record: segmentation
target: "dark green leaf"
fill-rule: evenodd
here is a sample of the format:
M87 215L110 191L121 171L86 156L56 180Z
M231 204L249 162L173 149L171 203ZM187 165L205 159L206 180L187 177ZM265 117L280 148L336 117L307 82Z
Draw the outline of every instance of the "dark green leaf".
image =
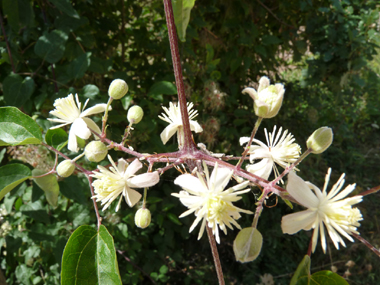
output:
M17 33L20 27L19 16L19 12L18 1L12 0L3 0L2 3L4 14L7 15L8 22L11 27L13 31Z
M44 35L39 38L34 48L35 53L40 57L50 63L56 63L61 59L64 54L65 48L65 44L69 36L63 31L59 30L54 30L50 32L45 32Z
M164 94L165 95L170 95L177 94L177 90L175 85L173 83L166 81L161 81L154 83L151 87L148 93L148 96L152 96Z
M61 284L67 285L76 284L76 285L85 284L101 285L104 284L111 285L122 284L119 273L113 239L105 227L102 224L98 232L90 226L81 226L72 234L67 243L62 258Z
M58 9L67 15L74 18L79 18L79 16L75 9L72 6L69 0L49 0L49 2L53 3Z
M60 188L61 193L66 197L75 201L81 204L86 204L87 200L84 191L89 191L88 184L85 186L80 180L77 176L71 176L67 178L66 178L62 181L59 182Z
M72 221L74 229L82 225L87 224L91 221L90 220L91 215L88 207L80 204L74 204L69 208L68 213L69 220Z
M4 98L6 103L11 106L19 107L24 106L25 102L29 100L35 88L35 84L33 78L29 77L24 78L19 75L12 73L4 79L3 84L3 88Z
M90 84L84 86L82 92L83 92L83 96L87 98L94 99L99 95L99 89L96 85Z
M21 164L10 164L0 167L0 200L9 192L13 189L18 185L27 179L31 178L31 173L30 169L26 166Z
M90 59L91 53L85 53L73 60L67 67L67 73L69 77L73 79L77 79L83 77L88 68L90 64Z
M185 42L186 40L186 30L190 20L190 14L195 2L195 0L172 0L173 11L175 23L180 41Z
M46 224L50 223L50 219L48 214L46 210L41 201L42 200L38 200L37 202L25 204L20 207L20 211L21 211L26 215L38 221L42 222Z
M167 217L174 223L178 225L182 225L182 224L179 220L177 216L178 215L176 215L172 213L167 213Z
M45 137L46 143L51 146L57 149L57 150L61 150L68 142L68 134L62 129L49 129L46 134Z

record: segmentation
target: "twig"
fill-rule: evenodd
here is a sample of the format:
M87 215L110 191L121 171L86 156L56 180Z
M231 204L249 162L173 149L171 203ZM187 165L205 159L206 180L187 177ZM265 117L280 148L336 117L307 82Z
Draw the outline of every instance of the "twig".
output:
M219 283L219 285L223 285L225 284L224 280L223 273L220 261L218 252L217 247L214 236L212 232L211 227L210 229L207 223L206 228L208 238L212 252L213 257L216 270Z
M351 233L352 237L353 236L364 244L378 256L380 257L380 251L377 249L365 239L359 235L354 233Z
M125 256L123 251L119 250L116 251L120 254L120 255L124 257L124 259L128 262L136 269L142 272L143 274L144 275L149 278L152 283L155 284L157 283L141 268L133 262L126 256Z
M196 150L196 146L192 139L186 99L183 80L181 63L179 53L177 37L173 13L172 5L170 0L164 0L164 5L167 25L168 29L168 33L173 64L174 72L178 95L179 105L181 113L184 135L184 140L183 149L189 152Z
M8 54L10 61L13 73L16 73L15 67L14 65L12 56L9 43L6 34L5 29L3 23L3 18L0 10L0 21L1 27L4 37L4 39L6 43Z
M380 189L380 185L375 187L374 187L369 190L363 192L356 196L365 196L371 194L373 194L379 191Z

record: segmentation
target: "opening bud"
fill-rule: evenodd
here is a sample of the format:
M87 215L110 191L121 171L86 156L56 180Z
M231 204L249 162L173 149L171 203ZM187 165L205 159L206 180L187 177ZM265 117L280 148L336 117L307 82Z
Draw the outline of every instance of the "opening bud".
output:
M260 253L262 247L263 239L261 234L256 228L250 227L249 228L245 228L240 231L235 239L233 244L233 248L236 260L243 263L252 261L256 259Z
M109 96L113 98L114 99L120 99L125 96L129 89L127 84L124 80L120 79L116 79L112 81L109 87L108 92Z
M128 121L133 124L138 124L142 119L144 114L143 109L139 106L136 105L129 108L127 116Z
M75 166L72 160L65 160L60 163L59 164L56 169L57 172L60 177L64 177L64 178L68 177L72 175L75 169Z
M322 127L313 132L313 133L308 139L306 144L307 144L308 149L311 149L311 153L318 154L319 154L325 151L331 144L333 140L333 132L331 128L327 127Z
M99 162L104 159L107 155L108 154L108 150L107 146L103 143L99 141L92 141L86 146L84 152L87 159L92 162Z
M141 208L136 212L135 217L135 223L137 227L141 228L145 228L149 226L151 221L151 214L149 210L145 208Z

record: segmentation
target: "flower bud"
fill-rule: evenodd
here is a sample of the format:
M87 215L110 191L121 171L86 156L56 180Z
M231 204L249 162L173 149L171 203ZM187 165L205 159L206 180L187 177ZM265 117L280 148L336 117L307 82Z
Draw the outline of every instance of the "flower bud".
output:
M144 228L148 227L151 221L151 214L149 210L150 209L143 208L141 208L136 212L135 217L135 222L136 226L140 228Z
M99 162L105 158L108 153L108 149L106 145L103 143L99 141L92 141L86 146L84 152L87 159L92 162Z
M120 99L125 96L128 91L128 86L126 82L124 80L120 79L116 79L112 81L109 87L108 92L109 96L113 98L114 99Z
M245 228L240 231L235 239L233 244L233 248L235 255L236 260L243 263L252 261L256 259L260 253L262 246L263 241L261 233L255 228L249 227L250 228Z
M144 114L143 109L139 106L136 105L129 108L127 116L128 121L133 124L138 124L142 119Z
M75 169L75 166L72 160L64 160L57 166L56 170L59 176L64 178L68 177L72 175Z
M313 133L308 139L306 144L307 144L308 149L311 149L311 153L318 154L324 152L331 144L333 140L333 133L331 128L327 127L322 127L313 132Z
M255 113L258 117L267 118L271 118L277 115L278 112L282 105L283 98L285 90L283 84L278 83L274 85L269 85L270 81L267 77L262 77L259 82L259 87L257 92L255 89L249 87L244 89L241 93L246 93L251 96L254 101L254 109Z

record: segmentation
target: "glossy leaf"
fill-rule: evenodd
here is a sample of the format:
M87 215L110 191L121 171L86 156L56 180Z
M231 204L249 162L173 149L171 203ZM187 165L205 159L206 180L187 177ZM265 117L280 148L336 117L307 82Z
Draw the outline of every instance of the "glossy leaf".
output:
M88 284L99 285L104 284L111 285L122 284L119 273L115 249L113 239L103 224L97 232L93 227L85 225L80 227L72 234L67 243L62 258L61 284L66 285L77 284L75 285Z
M309 285L347 285L349 284L344 278L337 274L327 270L318 272L312 274Z
M167 81L161 81L154 83L149 90L148 95L149 96L154 96L163 94L164 95L170 95L177 94L177 90L176 86L172 83Z
M45 176L37 178L34 178L34 182L45 192L46 198L49 204L55 207L57 206L58 197L59 193L59 185L56 177L54 174L50 174ZM32 172L33 177L34 176L38 176L42 175L46 173L46 171L38 169L34 169Z
M175 23L177 31L178 36L180 40L180 41L185 42L186 40L186 30L190 20L190 15L191 11L194 6L195 0L172 0L173 11Z
M28 101L33 93L35 88L34 80L30 77L23 78L22 76L12 73L4 79L3 83L3 87L4 97L6 103L11 106L20 107L24 105L24 103Z
M64 32L60 30L54 30L50 32L45 32L44 35L39 38L34 48L35 53L40 57L50 63L56 63L61 59L64 54L65 50L65 44L69 36Z
M45 140L47 144L57 149L57 150L61 150L68 142L68 134L62 129L49 129L46 134L45 136Z
M17 146L15 145L36 144L41 144L42 140L42 134L41 130L39 126L33 119L26 115L16 108L12 107L0 107L0 146L8 145Z
M22 164L9 164L4 166L0 167L0 200L9 192L17 186L24 181L28 179L32 176L30 169L26 166Z
M49 2L50 2L56 6L60 11L71 17L75 18L79 18L79 16L75 9L72 6L69 0L49 0Z
M308 284L307 282L310 275L310 267L311 261L309 256L307 255L305 255L303 259L299 265L298 266L291 280L290 285L295 285ZM307 281L306 282L306 283L303 282Z

